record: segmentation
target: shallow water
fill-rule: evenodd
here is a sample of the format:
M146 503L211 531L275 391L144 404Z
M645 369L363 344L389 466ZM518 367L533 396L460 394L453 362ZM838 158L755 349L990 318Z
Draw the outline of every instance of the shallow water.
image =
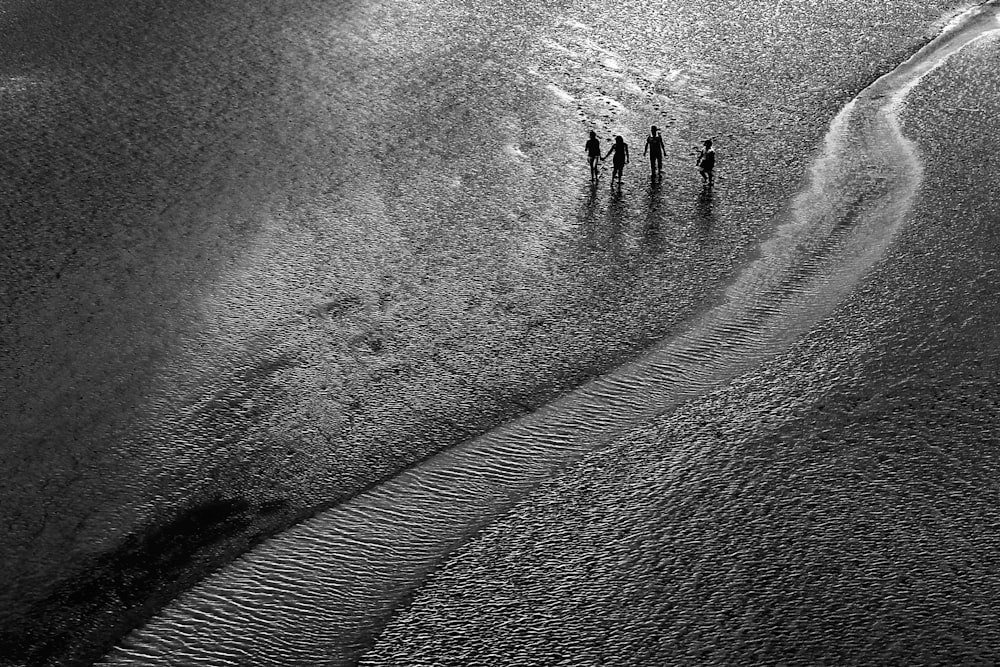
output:
M851 101L833 121L803 192L797 196L756 260L742 270L721 304L700 316L683 334L670 338L649 353L520 420L446 452L272 540L180 598L108 660L109 664L181 661L186 664L350 664L390 612L452 551L517 501L519 496L565 464L635 429L643 423L721 385L786 348L841 303L884 252L910 213L924 171L913 144L901 131L898 112L908 93L927 75L968 44L999 28L995 8L963 16L943 35Z

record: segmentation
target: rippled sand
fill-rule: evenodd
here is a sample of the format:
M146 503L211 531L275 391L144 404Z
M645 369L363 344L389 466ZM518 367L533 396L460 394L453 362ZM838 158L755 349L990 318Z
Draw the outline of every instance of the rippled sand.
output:
M711 303L792 192L828 120L846 99L915 48L950 1L921 7L788 3L774 16L762 3L734 3L720 13L676 4L652 21L645 6L391 4L362 9L305 2L253 9L231 3L109 7L55 3L11 10L2 18L16 37L3 44L5 181L11 193L4 210L2 396L5 477L0 483L5 531L0 554L11 583L0 595L6 653L44 658L88 654L261 535L356 492L412 462L531 409L644 348ZM660 189L650 187L637 154L620 197L589 186L577 152L587 128L642 137L650 121L664 125L671 154ZM702 198L687 152L708 133L718 137L723 164L716 195Z
M653 423L547 485L450 560L383 634L365 665L758 664L990 664L998 660L998 491L998 314L990 305L1000 287L999 205L989 178L1000 166L994 142L983 140L1000 108L1000 90L988 71L1000 53L998 39L971 48L928 77L906 106L904 130L916 141L927 169L917 205L896 243L855 294L787 353L713 394Z

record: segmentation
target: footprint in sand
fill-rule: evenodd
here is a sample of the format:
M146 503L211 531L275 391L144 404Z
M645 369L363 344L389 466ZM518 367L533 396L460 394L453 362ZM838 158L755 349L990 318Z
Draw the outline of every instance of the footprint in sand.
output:
M671 63L669 67L634 61L602 44L592 28L575 19L564 18L552 26L551 32L540 41L543 47L538 60L529 70L529 74L541 80L552 95L554 103L575 115L585 129L597 129L599 136L608 137L651 119L668 129L681 114L687 112L690 97L711 102L711 90L697 82L704 76L692 68L681 67L679 63Z

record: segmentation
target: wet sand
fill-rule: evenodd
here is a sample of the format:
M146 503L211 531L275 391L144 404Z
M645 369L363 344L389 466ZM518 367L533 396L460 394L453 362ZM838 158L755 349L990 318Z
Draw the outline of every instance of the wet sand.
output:
M905 134L917 142L925 177L909 219L887 254L856 292L788 352L712 395L657 420L544 487L447 563L390 625L362 665L750 664L989 664L997 661L1000 540L997 509L998 315L990 305L1000 285L997 197L989 176L1000 166L988 126L1000 109L1000 91L989 72L1000 52L1000 41L993 37L956 56L911 94L903 114Z
M146 10L52 4L5 17L25 39L6 43L5 91L18 96L5 112L9 200L4 222L4 447L3 512L7 531L0 553L14 583L2 592L5 655L57 661L89 654L257 538L352 494L433 452L533 408L659 339L714 299L797 183L807 156L838 105L917 46L947 3L918 9L791 5L773 19L749 3L708 18L692 7L671 7L662 38L645 47L631 36L646 20L643 6L519 8L500 19L497 7L393 6L361 10L302 2L272 10L186 3ZM574 151L589 127L641 136L652 117L669 129L665 188L649 189L637 151L621 199L603 189L592 195ZM707 130L719 138L724 164L715 198L703 201L686 152ZM553 184L553 172L574 176Z

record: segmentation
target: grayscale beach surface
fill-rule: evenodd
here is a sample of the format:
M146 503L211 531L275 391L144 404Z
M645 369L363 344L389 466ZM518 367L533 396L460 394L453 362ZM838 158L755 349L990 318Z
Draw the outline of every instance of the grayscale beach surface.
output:
M0 216L1 447L0 656L8 664L88 664L181 592L265 537L361 492L432 454L534 410L677 332L718 300L796 194L832 119L847 101L930 39L965 2L751 2L699 3L483 2L322 3L299 0L266 7L233 2L109 3L50 1L5 8L0 78L5 202ZM995 544L989 443L996 443L996 327L984 305L995 293L996 210L988 190L996 160L985 119L996 116L996 83L982 59L996 58L995 42L955 61L914 94L904 119L926 165L919 203L885 260L831 318L762 369L639 430L553 481L464 549L392 625L370 660L398 664L459 660L463 643L487 664L492 651L563 650L567 660L608 647L614 661L695 653L720 660L774 632L803 633L804 660L833 646L848 656L882 654L819 632L825 597L786 578L802 571L839 586L846 637L885 617L884 633L910 637L900 656L947 636L970 638L927 655L983 657L998 624L987 608L996 599ZM603 139L625 132L634 157L620 194L588 181L582 146L592 127ZM663 127L668 151L662 185L651 185L640 149L650 123ZM721 157L717 187L706 195L694 170L692 150L706 136L716 137ZM735 609L772 614L743 633L697 619ZM606 635L583 619L562 628L541 616L578 613L619 619ZM859 603L874 581L900 614ZM965 141L977 150L967 170L954 169L954 148ZM760 660L794 655L777 639L763 646ZM941 622L899 625L910 608ZM639 619L666 627L650 645ZM526 619L504 636L497 618ZM561 581L546 564L565 564Z
M1000 164L990 129L1000 110L1000 85L984 76L1000 56L1000 40L994 38L960 54L922 83L906 105L904 130L918 144L926 178L910 220L885 258L846 302L787 352L718 392L657 420L552 481L454 556L389 627L362 665L798 664L994 664L1000 657L998 490L1000 315L993 305L1000 286L1000 204L990 183Z

